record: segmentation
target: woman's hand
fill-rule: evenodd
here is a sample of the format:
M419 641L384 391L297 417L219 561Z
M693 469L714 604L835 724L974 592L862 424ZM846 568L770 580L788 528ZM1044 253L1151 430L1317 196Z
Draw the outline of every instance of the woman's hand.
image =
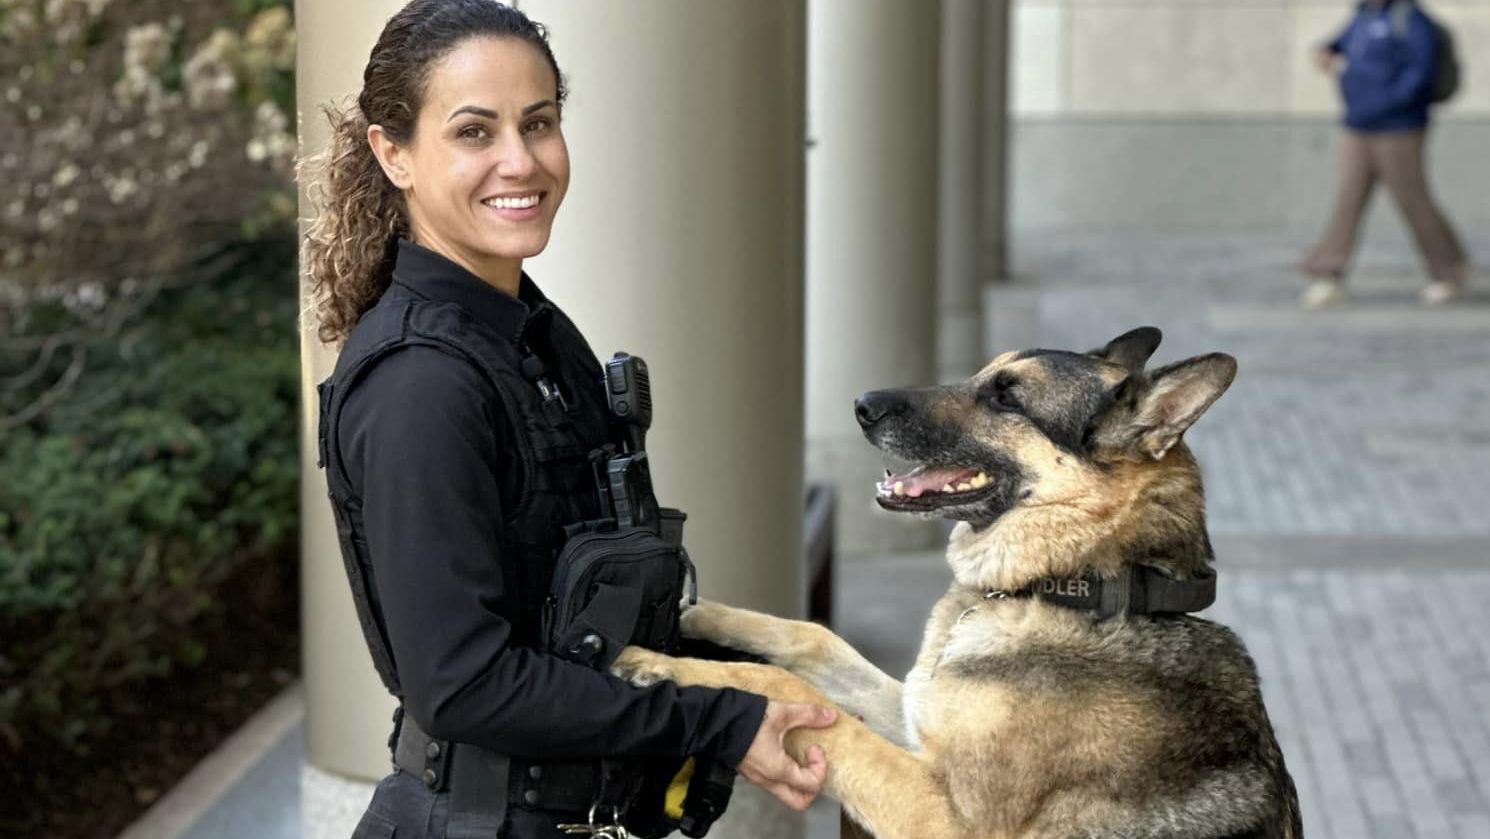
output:
M1313 56L1316 67L1322 72L1328 74L1333 74L1338 55L1333 51L1324 47L1316 49Z
M799 765L784 749L784 738L787 732L798 727L825 728L836 720L837 710L812 704L773 702L768 703L764 718L750 747L738 768L739 773L752 783L768 791L793 810L802 811L815 799L826 777L827 761L822 749L815 745L809 749L807 765Z

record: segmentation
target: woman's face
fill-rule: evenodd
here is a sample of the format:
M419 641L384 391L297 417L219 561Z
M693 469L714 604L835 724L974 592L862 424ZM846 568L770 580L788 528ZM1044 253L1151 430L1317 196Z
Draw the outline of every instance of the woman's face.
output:
M556 77L538 48L517 38L476 37L467 40L433 66L412 142L402 149L389 148L384 168L406 195L414 239L488 277L503 264L538 254L547 244L555 215L569 182L569 159L561 130Z

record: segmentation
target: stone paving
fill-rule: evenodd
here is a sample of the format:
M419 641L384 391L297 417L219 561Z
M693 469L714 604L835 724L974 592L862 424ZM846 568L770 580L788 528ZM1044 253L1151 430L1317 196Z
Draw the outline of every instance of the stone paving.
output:
M1426 310L1415 302L1417 275L1409 249L1389 244L1364 251L1353 305L1328 312L1299 312L1294 305L1301 285L1286 269L1299 243L1275 239L1122 238L1094 236L1028 242L1015 257L1018 280L989 292L990 352L1034 346L1087 349L1141 323L1158 325L1167 335L1157 363L1220 349L1239 357L1237 382L1189 434L1205 472L1222 583L1211 617L1237 629L1257 660L1269 709L1299 790L1308 837L1320 839L1490 839L1490 515L1490 296L1483 292L1452 310ZM842 633L891 670L907 670L926 609L950 578L937 554L857 559L838 592Z

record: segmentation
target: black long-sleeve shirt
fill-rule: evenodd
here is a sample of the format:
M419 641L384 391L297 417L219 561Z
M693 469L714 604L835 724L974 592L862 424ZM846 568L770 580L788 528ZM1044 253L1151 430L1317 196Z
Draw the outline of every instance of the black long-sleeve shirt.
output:
M433 737L477 744L504 753L556 759L601 755L712 755L734 767L743 758L764 716L765 698L731 689L681 688L669 681L641 689L612 676L512 643L513 628L498 610L510 570L498 553L503 498L516 497L516 441L494 387L469 363L436 349L413 345L380 358L346 397L336 434L352 485L361 498L376 593L408 713ZM530 307L427 249L403 241L394 279L422 296L454 302L505 334L516 334ZM543 299L525 277L522 297Z

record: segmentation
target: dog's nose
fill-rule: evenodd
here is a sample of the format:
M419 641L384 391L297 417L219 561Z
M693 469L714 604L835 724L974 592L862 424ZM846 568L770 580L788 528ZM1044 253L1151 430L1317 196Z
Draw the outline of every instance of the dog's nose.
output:
M873 391L860 396L854 403L856 419L863 429L867 430L886 416L893 412L901 400L893 391Z

